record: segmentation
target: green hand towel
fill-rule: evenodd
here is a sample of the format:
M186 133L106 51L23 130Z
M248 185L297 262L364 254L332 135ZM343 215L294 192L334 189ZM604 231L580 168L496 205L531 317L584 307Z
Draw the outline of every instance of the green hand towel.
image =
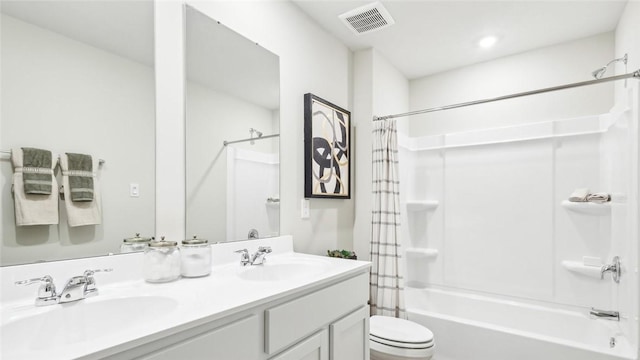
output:
M83 154L66 153L68 162L69 188L70 187L71 200L75 202L86 202L94 200L93 166L92 156Z
M49 195L52 191L52 155L51 151L34 148L22 147L23 155L23 172L24 192L27 194L40 194Z

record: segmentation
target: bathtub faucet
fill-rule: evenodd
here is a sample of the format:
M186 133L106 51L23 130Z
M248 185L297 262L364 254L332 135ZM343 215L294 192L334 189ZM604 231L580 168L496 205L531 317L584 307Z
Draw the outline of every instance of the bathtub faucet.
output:
M612 277L615 282L618 283L620 282L621 271L621 267L620 260L618 256L616 256L612 259L612 263L607 265L603 265L601 268L601 279L604 279L604 276L605 272L610 272L612 273Z
M617 311L611 311L596 309L592 307L590 311L590 317L595 319L596 318L614 321L620 321L619 312Z

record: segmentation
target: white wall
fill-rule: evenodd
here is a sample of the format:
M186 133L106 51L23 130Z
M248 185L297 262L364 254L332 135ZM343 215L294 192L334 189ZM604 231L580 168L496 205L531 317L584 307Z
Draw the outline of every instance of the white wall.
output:
M635 71L640 69L640 1L629 1L626 6L617 26L615 33L615 57L622 57L625 53L628 54L627 72ZM621 96L623 96L625 84L622 82L617 82L615 87L617 100ZM621 63L617 63L615 69L616 74L622 74L625 70L625 66Z
M640 69L640 2L636 1L629 1L626 6L616 29L615 36L615 56L618 57L626 53L628 54L627 72L631 72ZM636 315L640 312L640 307L639 280L637 272L628 272L629 280L624 284L625 288L621 289L621 299L627 299L631 304L635 303L636 307L635 311ZM626 85L622 82L617 82L615 88L616 102L620 102L629 95L628 89L635 88L635 92L631 92L637 97L640 81L636 80L629 80ZM638 238L637 227L636 232L626 234L630 239L634 240L625 249L627 254L636 254L635 263L627 263L627 268L637 268L640 257L640 247L637 240ZM640 209L636 209L630 213L630 218L637 223ZM616 75L625 72L623 64L616 64ZM636 323L636 340L640 343L638 339L639 334L637 322ZM637 189L631 190L631 194L635 194L637 202ZM628 286L629 282L636 285L634 290L634 286ZM640 348L638 352L640 356Z
M155 35L156 103L156 234L175 241L184 239L186 226L185 215L186 202L185 165L185 97L184 24L183 7L180 2L164 1L156 1L155 6Z
M0 136L0 148L4 150L27 146L47 149L56 154L67 152L87 153L106 160L98 172L102 196L103 222L99 226L68 227L64 206L60 206L60 225L16 227L11 192L12 167L7 155L3 154L0 163L3 181L2 192L1 265L56 259L101 255L118 251L123 238L133 237L137 231L144 236L153 236L155 191L154 176L154 70L147 66L2 14L2 132ZM129 197L129 183L139 183L140 198Z
M349 110L351 54L347 47L326 33L293 4L286 2L188 2L193 7L280 56L281 122L281 233L293 235L296 251L321 254L332 248L350 248L352 244L354 211L354 200L311 200L310 220L300 219L300 201L304 195L303 124L303 94L310 92ZM180 178L180 169L184 164L184 141L182 124L183 98L182 17L182 4L170 2L156 2L156 66L158 70L157 92L158 152L157 182L158 186L158 233L180 234L184 228L184 177Z
M354 115L356 143L356 169L355 174L356 190L356 213L354 225L354 250L360 259L369 260L369 245L371 233L371 222L372 192L371 175L372 171L371 162L371 135L373 127L372 119L374 115L384 115L404 112L408 110L409 88L409 81L383 57L373 49L356 52L354 59L354 91L356 95L354 99L355 117ZM407 125L398 121L398 128L405 129Z
M417 110L483 99L592 79L591 72L611 60L614 55L614 33L606 33L600 35L530 51L429 76L411 81L410 109ZM608 111L613 102L613 83L603 84L537 95L415 116L409 119L411 136L430 135L471 130L487 127L505 126L514 124L572 117Z
M353 118L354 122L355 168L352 178L355 183L354 193L356 198L355 207L355 214L353 228L353 248L359 259L366 260L370 259L369 250L369 245L371 234L371 226L372 188L371 179L372 169L371 165L372 157L371 153L372 143L371 139L373 110L373 65L374 49L355 52L353 61L354 69L353 83L354 95L354 107Z

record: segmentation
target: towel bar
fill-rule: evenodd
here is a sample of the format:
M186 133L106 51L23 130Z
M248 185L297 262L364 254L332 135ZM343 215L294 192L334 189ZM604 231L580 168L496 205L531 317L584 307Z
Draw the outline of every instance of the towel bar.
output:
M7 154L7 155L11 155L11 150L0 150L0 153ZM99 164L99 165L103 165L106 161L104 159L100 159L98 160Z

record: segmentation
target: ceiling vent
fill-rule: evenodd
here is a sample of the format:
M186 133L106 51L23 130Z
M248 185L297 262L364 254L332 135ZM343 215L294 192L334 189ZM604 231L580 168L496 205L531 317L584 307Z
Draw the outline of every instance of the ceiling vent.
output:
M394 24L395 22L389 13L380 2L375 2L349 11L339 16L346 26L358 36L380 30Z

